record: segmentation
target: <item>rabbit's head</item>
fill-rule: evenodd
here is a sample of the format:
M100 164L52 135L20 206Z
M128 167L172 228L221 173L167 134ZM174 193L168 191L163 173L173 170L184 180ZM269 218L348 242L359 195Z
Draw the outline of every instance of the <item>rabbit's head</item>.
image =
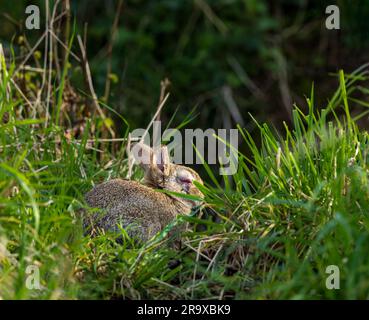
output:
M188 167L171 163L167 147L163 146L157 149L153 149L142 143L137 143L132 149L135 160L145 171L145 184L153 188L164 189L172 192L181 193L192 195L202 198L203 195L194 184L194 180L203 185L203 182L199 175L192 169ZM200 201L172 196L187 206L192 207L200 204Z

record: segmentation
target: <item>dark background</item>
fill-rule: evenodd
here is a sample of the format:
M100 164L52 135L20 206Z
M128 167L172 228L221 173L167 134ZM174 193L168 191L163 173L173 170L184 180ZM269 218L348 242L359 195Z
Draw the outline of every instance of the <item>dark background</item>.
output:
M119 9L119 0L102 1L71 1L72 12L71 25L75 19L78 34L87 34L87 53L97 94L103 101L123 115L132 127L145 127L154 113L159 100L161 80L168 78L171 84L168 90L172 93L161 117L166 123L178 109L174 123L180 123L189 112L195 108L196 119L189 126L204 128L220 128L235 127L236 122L246 126L250 123L249 111L259 120L271 122L279 128L283 120L289 121L294 102L301 108L305 109L305 96L309 96L314 81L317 105L323 107L336 88L338 82L336 73L341 67L348 73L367 61L369 1L335 1L280 0L276 1L254 0L187 0L183 1L163 0L152 1L126 0ZM18 36L25 35L31 47L44 30L24 30L25 7L30 4L38 4L44 11L44 1L3 1L0 5L0 40L7 49L12 43L16 55L21 61L22 51ZM325 7L330 4L338 4L341 14L341 30L326 30L325 25ZM83 88L83 74L77 65L69 71L69 80L74 87ZM110 78L110 90L105 94L106 78ZM56 26L64 30L65 18ZM80 53L76 42L73 49L76 53ZM118 19L115 29L114 19Z

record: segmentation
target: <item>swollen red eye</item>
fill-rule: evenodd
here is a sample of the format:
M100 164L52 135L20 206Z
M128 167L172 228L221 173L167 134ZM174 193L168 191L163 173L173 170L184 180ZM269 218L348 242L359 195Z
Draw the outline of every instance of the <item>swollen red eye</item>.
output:
M190 183L188 184L192 183L191 179L187 178L179 178L179 181L182 183Z

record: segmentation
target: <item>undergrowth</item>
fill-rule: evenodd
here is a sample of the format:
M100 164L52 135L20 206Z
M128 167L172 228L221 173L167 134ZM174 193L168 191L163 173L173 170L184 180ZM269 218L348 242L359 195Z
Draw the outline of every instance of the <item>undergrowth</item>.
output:
M255 122L259 132L257 143L244 128L239 127L239 133L247 147L247 155L238 152L238 171L230 178L219 179L208 165L203 166L209 177L202 177L206 182L202 190L206 196L204 209L187 217L181 217L149 243L138 245L122 230L122 241L117 242L114 235L103 234L93 238L83 234L78 212L85 204L82 196L95 184L114 177L125 177L128 169L124 140L119 146L99 141L104 135L101 130L107 120L90 116L78 139L69 134L69 123L61 123L57 112L46 114L32 107L16 86L13 76L16 69L14 62L7 65L1 55L0 94L0 299L144 299L304 299L369 298L369 232L368 133L356 124L367 112L351 116L350 105L369 107L365 100L369 91L362 85L368 74L364 67L349 75L340 72L338 78L339 88L323 109L314 105L314 89L307 101L308 110L306 114L295 105L292 127L285 125L285 133L278 133L267 125ZM337 265L340 271L340 290L326 289L326 267ZM186 223L188 228L182 235L181 249L174 247L172 238L167 237L167 231L177 223ZM63 83L51 93L50 105L63 112ZM28 289L37 273L41 279L39 288ZM140 179L141 173L136 169L132 179ZM129 125L122 131L129 132ZM359 92L360 98L352 97Z

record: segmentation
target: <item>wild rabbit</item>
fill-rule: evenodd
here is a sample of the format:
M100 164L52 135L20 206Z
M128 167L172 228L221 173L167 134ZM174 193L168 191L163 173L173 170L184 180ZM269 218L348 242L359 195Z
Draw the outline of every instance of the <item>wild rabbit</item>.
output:
M133 181L118 179L114 179L95 186L85 197L87 203L90 207L103 209L104 215L97 213L90 215L88 224L95 228L107 231L119 231L119 223L131 237L144 241L148 240L160 231L178 215L189 214L194 207L200 205L203 195L192 182L196 181L202 185L202 180L195 171L187 167L171 163L167 148L163 146L155 151L143 143L138 143L132 148L135 159L145 171L144 184ZM199 201L159 192L154 189L162 189L174 192L197 196Z

